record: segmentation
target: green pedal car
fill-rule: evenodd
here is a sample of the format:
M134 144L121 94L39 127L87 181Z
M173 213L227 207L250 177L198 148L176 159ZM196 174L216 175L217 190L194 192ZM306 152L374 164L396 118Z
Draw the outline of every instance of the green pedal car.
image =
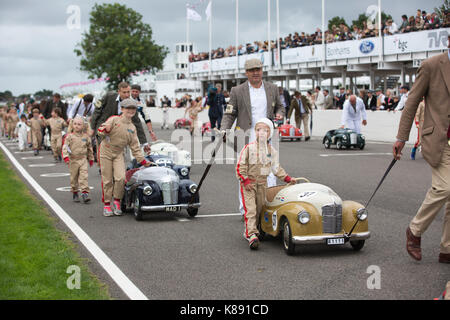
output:
M323 139L323 144L327 150L333 145L336 145L336 149L341 149L345 148L348 149L352 147L357 148L363 150L365 146L365 139L364 135L358 133L351 129L346 128L344 129L339 129L331 130L327 132Z

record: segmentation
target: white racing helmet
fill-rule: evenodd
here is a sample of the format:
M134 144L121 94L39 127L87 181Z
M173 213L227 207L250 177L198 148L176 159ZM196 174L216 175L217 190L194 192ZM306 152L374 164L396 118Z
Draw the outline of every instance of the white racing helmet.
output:
M272 121L270 119L266 118L260 118L255 124L255 128L258 123L263 123L267 125L270 129L270 137L269 135L268 139L272 138L274 130L274 126Z

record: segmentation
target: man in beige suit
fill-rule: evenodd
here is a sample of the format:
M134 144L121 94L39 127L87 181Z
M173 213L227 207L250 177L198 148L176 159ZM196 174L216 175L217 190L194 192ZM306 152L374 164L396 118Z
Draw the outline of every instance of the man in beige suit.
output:
M257 121L263 118L267 118L271 120L284 118L285 110L280 100L278 87L272 83L262 80L263 72L263 65L259 59L248 59L245 64L246 75L249 80L231 89L230 99L223 116L220 128L225 141L227 130L231 129L236 120L236 126L245 131L249 138L249 143L256 140L254 128ZM266 180L269 187L276 185L276 177L271 173ZM242 216L244 216L244 208L242 201L241 193L239 192L240 211Z
M309 125L309 114L312 113L312 109L311 104L308 99L299 92L295 90L294 94L287 117L287 121L289 124L292 113L295 111L295 117L296 127L300 129L303 122L303 128L304 132L305 140L306 141L310 140Z
M221 130L224 131L231 128L236 119L236 127L246 131L254 128L256 121L266 117L272 120L276 119L283 119L285 113L284 108L280 101L278 87L274 84L262 80L263 71L260 59L248 59L245 64L246 75L249 80L231 89L230 99L223 116L221 124Z
M409 137L410 130L420 101L425 97L426 107L424 113L423 129L421 135L423 156L432 168L432 185L427 193L424 201L407 229L407 252L416 260L421 260L422 256L420 247L421 237L444 205L446 206L445 211L443 231L441 240L439 262L444 263L450 263L450 128L449 124L450 116L450 50L424 61L418 71L415 83L409 94L406 106L402 113L397 138L393 148L394 158L400 159L402 150ZM449 37L449 50L450 48L450 35Z

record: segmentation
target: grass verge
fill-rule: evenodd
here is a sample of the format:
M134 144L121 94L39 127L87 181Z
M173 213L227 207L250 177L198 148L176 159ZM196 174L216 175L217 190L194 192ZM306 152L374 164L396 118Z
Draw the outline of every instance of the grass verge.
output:
M106 286L99 281L88 269L87 260L80 257L76 250L75 244L69 240L68 234L56 229L55 220L50 214L47 208L30 193L27 187L19 178L9 162L5 160L4 154L0 151L0 300L9 300L13 299L22 300L36 299L43 300L90 300L111 299ZM79 279L80 289L69 289L67 284L77 285L77 274L81 275Z

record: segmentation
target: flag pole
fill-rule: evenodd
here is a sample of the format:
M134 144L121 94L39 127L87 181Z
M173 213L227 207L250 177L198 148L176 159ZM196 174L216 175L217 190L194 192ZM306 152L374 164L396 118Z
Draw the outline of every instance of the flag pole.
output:
M188 80L190 77L190 53L189 36L189 19L187 13L186 14L186 42L188 49Z
M209 79L211 82L211 76L212 66L211 61L212 63L212 0L210 2L210 7L209 26Z
M236 0L236 18L235 33L235 37L236 55L236 78L239 71L239 59L238 55L239 37L239 0Z
M269 57L271 57L270 52L271 54L271 42L270 38L271 22L271 12L270 8L271 2L270 0L267 0L268 18L268 28L267 32L268 44L267 48L269 55ZM270 70L270 65L272 64L269 64L269 68Z
M325 38L325 0L322 0L322 47L323 53L322 64L323 68L326 64L326 57Z
M279 4L279 0L276 0L276 5L277 23L277 59L278 69L281 69L281 52L280 43L281 45L280 38L280 29ZM288 89L289 91L289 88Z

